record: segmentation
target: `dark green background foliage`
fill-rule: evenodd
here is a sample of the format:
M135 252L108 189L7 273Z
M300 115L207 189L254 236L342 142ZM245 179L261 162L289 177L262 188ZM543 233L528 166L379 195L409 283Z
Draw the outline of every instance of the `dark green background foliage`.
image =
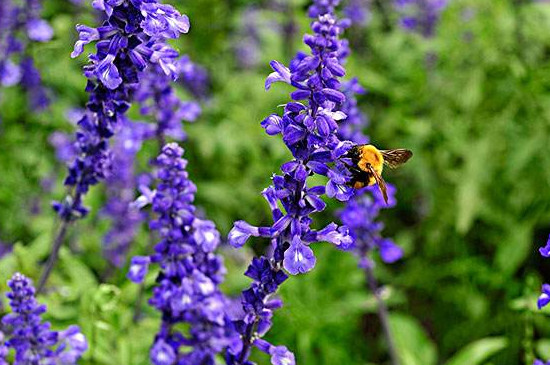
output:
M532 364L533 356L550 358L550 320L547 310L537 311L534 307L541 283L550 276L550 264L537 256L536 247L543 245L550 230L550 18L550 4L505 0L451 0L433 38L425 39L395 27L397 16L387 3L373 11L370 26L348 32L354 52L347 65L349 76L357 76L369 92L359 98L360 107L371 117L367 132L378 147L409 147L416 155L406 167L385 177L398 187L398 206L381 214L386 233L405 249L405 259L391 266L379 264L376 271L392 314L392 327L404 365ZM190 138L184 143L191 177L198 186L197 204L226 236L234 221L242 218L259 225L269 223L269 209L259 194L281 163L291 157L278 137L267 137L258 123L288 99L288 86L277 85L267 94L262 88L271 58L287 62L291 54L302 47L301 34L307 30L306 1L291 1L285 15L268 9L269 4L237 0L189 0L174 3L191 18L192 31L176 43L180 50L208 69L212 79L212 98L204 106L204 115L194 124L185 126ZM55 29L55 39L31 49L43 78L55 97L52 107L39 115L28 111L24 95L18 88L2 90L0 105L0 240L16 244L13 253L0 261L0 291L5 292L7 279L15 270L37 279L57 224L48 202L63 195L62 179L66 170L56 162L47 138L53 130L73 130L64 116L65 110L85 104L85 79L79 71L86 58L69 59L77 23L95 24L89 3L79 8L64 0L45 0L45 14ZM319 263L311 274L291 278L280 290L286 306L277 312L270 340L295 350L298 364L386 364L388 359L374 300L352 255L319 244L315 248ZM100 251L102 237L110 224L98 213L104 200L103 187L94 188L87 199L94 213L74 226L50 284L57 289L39 299L49 306L47 317L57 329L76 322L83 328L91 344L82 364L146 364L148 349L158 325L158 313L145 306L145 319L135 326L131 320L139 288L125 280L125 269L104 280L105 264ZM235 61L234 47L245 9L253 3L261 9L261 61L257 68L242 70ZM222 249L229 272L224 289L235 295L249 283L242 273L254 251ZM293 38L282 37L271 24L295 22L298 28ZM133 254L143 253L153 244L144 228L136 240ZM140 153L143 170L158 148L153 142ZM317 218L321 226L341 204L330 201L330 210ZM56 178L54 191L43 190L42 179ZM254 241L256 253L264 249L267 242ZM259 354L257 361L266 365L269 360ZM154 280L154 272L148 278L149 290Z

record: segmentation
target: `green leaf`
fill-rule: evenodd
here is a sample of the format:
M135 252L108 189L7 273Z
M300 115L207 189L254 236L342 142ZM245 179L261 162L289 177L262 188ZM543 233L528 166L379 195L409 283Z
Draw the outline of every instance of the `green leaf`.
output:
M492 338L486 338L473 342L462 349L443 365L474 365L481 364L496 353L504 349L508 344L508 340L503 337L496 337Z
M486 161L490 153L490 142L485 139L479 141L470 149L465 156L465 166L462 172L463 179L459 185L457 191L457 208L458 212L457 219L457 230L461 233L466 233L470 228L478 213L479 208L482 201L481 189L488 174L487 170Z
M531 241L532 227L528 224L516 224L513 229L508 231L508 235L499 242L497 251L495 257L495 263L504 275L512 275L527 258L530 252L537 250L533 246Z
M537 341L535 346L536 348L536 352L539 357L539 358L546 359L550 358L550 339L542 339L538 341Z
M401 365L431 365L436 363L436 346L427 336L424 329L417 320L409 316L401 314L392 314L390 317L390 327L401 362Z
M77 288L80 293L84 292L91 288L95 288L97 285L97 281L94 275L86 264L87 263L78 259L78 257L71 254L66 249L62 249L60 253L60 263L68 278L70 283L75 284L71 287Z

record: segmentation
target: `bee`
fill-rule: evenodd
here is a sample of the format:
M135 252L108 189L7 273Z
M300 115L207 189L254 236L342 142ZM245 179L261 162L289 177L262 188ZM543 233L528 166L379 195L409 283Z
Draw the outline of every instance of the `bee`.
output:
M355 145L347 154L347 157L351 158L353 165L350 169L352 173L352 178L350 184L354 189L360 189L366 186L377 184L383 196L385 202L388 203L388 199L386 186L382 176L383 168L385 164L391 168L396 168L407 162L413 155L412 151L405 149L379 150L374 145Z

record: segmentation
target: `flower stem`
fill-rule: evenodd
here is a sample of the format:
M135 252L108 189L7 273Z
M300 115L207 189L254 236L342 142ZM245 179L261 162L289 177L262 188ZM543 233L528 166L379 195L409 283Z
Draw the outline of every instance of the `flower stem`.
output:
M378 313L379 318L381 322L384 334L388 348L392 365L400 365L399 359L394 341L392 335L389 322L389 315L388 310L385 303L380 294L378 286L373 270L372 265L366 265L365 271L367 283L369 288L375 297L377 301Z
M294 44L295 34L297 30L297 25L295 20L294 13L293 4L289 3L286 3L284 11L285 17L288 20L283 24L284 46L284 52L286 59L292 59L294 52Z
M252 340L255 330L255 329L259 319L260 318L256 317L255 321L250 325L249 326L246 333L245 338L241 339L243 340L243 349L242 349L239 357L238 362L239 365L243 364L245 360L247 360L248 356L250 352L253 339Z
M385 3L383 0L374 0L374 5L380 13L382 21L382 29L385 34L391 30L391 23Z
M37 287L37 294L42 292L47 281L56 262L58 257L59 251L64 241L70 222L71 221L63 220L60 227L59 231L54 241L52 249L40 278L39 283Z
M137 296L136 302L134 307L134 311L132 319L133 323L136 324L139 322L141 316L143 299L144 299L145 287L145 283L141 283L139 287L138 298Z

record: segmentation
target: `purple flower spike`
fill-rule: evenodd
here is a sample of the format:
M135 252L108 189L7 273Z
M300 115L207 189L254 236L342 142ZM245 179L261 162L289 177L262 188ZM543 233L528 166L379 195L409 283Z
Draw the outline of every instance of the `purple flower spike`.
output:
M282 165L283 176L274 176L272 188L267 189L274 194L265 195L272 210L274 223L270 230L270 238L276 241L274 259L285 267L291 273L303 273L312 269L315 262L313 252L308 245L317 237L310 227L311 221L310 214L324 210L326 205L319 196L323 194L346 202L355 192L349 185L352 176L345 165L337 160L352 146L349 142L344 144L338 137L338 122L346 118L346 114L339 109L345 101L345 94L338 90L340 85L338 79L346 73L338 58L342 42L337 38L343 30L333 14L334 6L322 7L321 2L316 2L319 17L312 24L313 35L305 35L304 40L311 50L311 55L300 53L293 59L288 67L276 61L271 61L271 66L274 71L266 80L266 90L273 82L282 81L297 88L290 96L296 101L287 103L283 116L271 115L261 123L268 135L280 135L295 159ZM237 222L229 234L229 242L236 247L242 246L250 236L266 236L263 231L243 222ZM326 188L323 186L307 187L306 182L313 174L322 174L329 178ZM344 238L338 244L350 245L351 238ZM335 227L335 231L347 233ZM342 152L333 154L334 150Z
M18 85L27 93L29 108L37 111L46 108L49 104L48 93L42 83L41 75L29 55L33 53L32 49L35 43L50 41L53 36L53 30L49 24L39 16L42 10L42 0L15 1L11 0L2 0L0 6L0 85L7 87Z
M162 152L155 161L157 168L157 188L152 200L152 209L156 216L150 223L150 227L158 232L160 240L155 247L155 253L149 257L134 257L128 276L133 281L142 281L149 263L157 265L160 270L149 304L162 313L162 323L150 352L151 362L156 365L173 364L214 364L216 356L236 341L238 335L227 312L230 302L221 292L218 287L223 280L225 272L222 259L213 252L219 243L219 235L213 223L196 217L195 208L192 204L196 188L189 179L185 168L188 162L183 159L183 149L173 142L163 146ZM184 322L188 328L184 335L177 325Z
M271 61L272 72L265 81L265 90L269 89L276 82L284 82L296 88L290 95L291 101L286 104L282 115L270 115L260 123L269 136L280 136L294 158L281 166L282 175L273 175L272 184L262 192L272 212L273 224L269 227L256 227L242 221L236 222L228 237L229 243L235 247L242 247L251 236L270 238L271 246L269 257L255 258L245 274L254 280L249 289L245 290L242 295L243 314L235 320L235 325L242 338L242 346L230 350L227 359L227 365L249 365L250 343L255 335L254 345L272 356L272 365L294 364L294 357L285 347L272 347L260 338L270 329L273 308L281 306L280 300L274 301L269 297L287 277L283 269L293 275L301 274L311 271L315 266L316 258L311 247L316 242L327 241L342 249L353 248L353 240L347 227L340 227L334 223L319 231L312 229L312 215L327 208L321 196L347 201L356 193L350 186L352 175L347 164L342 161L354 144L339 137L339 124L348 117L342 106L346 105L347 95L341 89L339 78L345 75L345 69L340 59L341 55L349 53L346 48L347 44L338 38L349 22L337 20L333 12L339 0L316 0L310 10L314 19L311 26L313 33L304 36L304 42L310 49L310 54L299 52L290 63L288 67L277 61ZM327 184L315 185L309 179L315 175L321 175L329 179Z
M339 212L340 219L348 228L353 241L347 248L352 250L358 256L359 266L364 269L373 264L369 257L372 251L378 249L382 260L386 263L394 263L403 257L403 250L391 240L382 237L383 224L376 221L380 211L395 206L396 202L395 196L396 190L393 185L387 184L388 203L386 204L378 186L370 186L357 191L354 197L347 202L346 207ZM339 127L339 135L341 139L346 139L357 144L366 144L369 140L368 136L363 134L363 129L368 125L368 119L358 107L356 96L366 92L357 79L353 78L343 84L341 90L346 96L346 100L341 106L341 111L346 115ZM343 144L334 151L340 157L346 158L345 154L350 148L350 144ZM333 171L329 174L332 178L328 183L335 185L340 182L341 177L337 171ZM344 51L339 54L339 60L344 64L349 54L349 48L343 46ZM327 190L334 195L338 194L337 186L327 185Z
M372 16L369 8L370 4L368 1L362 0L350 0L344 10L346 17L351 21L352 25L360 27L364 27L368 25L370 21Z
M154 134L163 138L170 137L178 141L185 140L186 135L182 127L182 121L193 122L201 115L201 107L197 102L185 101L179 97L172 83L174 76L192 93L195 98L202 99L207 96L208 78L203 69L192 63L188 56L183 56L172 64L174 75L167 75L159 63L147 68L142 77L140 85L135 94L135 98L139 103L141 113L154 118L157 122L157 128ZM196 70L198 74L196 78L194 74ZM172 69L167 69L170 74Z
M15 351L15 364L76 364L88 347L87 342L77 326L70 326L67 330L60 332L51 331L49 322L42 322L41 315L46 312L46 306L38 304L35 298L35 290L30 280L21 274L17 273L7 282L11 290L6 296L10 301L12 312L2 317L2 324L10 335L4 343L2 332L0 332L0 364L6 364L5 359L10 348Z
M135 191L138 180L135 174L135 160L144 140L151 138L154 134L154 125L146 123L132 122L125 120L121 129L116 137L112 148L113 156L113 165L117 167L107 178L106 191L107 201L101 212L104 217L109 218L111 225L103 240L103 255L114 266L120 268L127 262L127 255L138 229L144 218L144 214L139 211L139 207L133 204Z
M442 12L447 6L447 0L394 0L394 6L401 16L399 23L405 30L419 33L426 37L430 37L434 34L436 26L440 18Z
M177 62L178 53L166 43L167 38L175 38L188 31L188 19L171 6L163 4L155 0L145 2L129 0L92 0L92 7L106 13L106 20L100 28L93 28L78 24L79 38L71 55L74 58L82 53L84 45L95 42L97 51L89 56L90 63L84 67L84 74L88 79L86 90L89 94L89 100L85 114L78 123L75 146L77 158L71 163L65 184L74 188L74 196L65 198L63 202L54 202L54 207L63 220L70 221L83 217L88 212L82 203L82 198L89 188L112 175L113 159L117 156L109 149L109 141L126 122L125 114L130 107L134 96L141 94L135 91L144 77L153 77L154 73L148 72L149 76L144 76L144 71L159 67L173 78L177 76Z

